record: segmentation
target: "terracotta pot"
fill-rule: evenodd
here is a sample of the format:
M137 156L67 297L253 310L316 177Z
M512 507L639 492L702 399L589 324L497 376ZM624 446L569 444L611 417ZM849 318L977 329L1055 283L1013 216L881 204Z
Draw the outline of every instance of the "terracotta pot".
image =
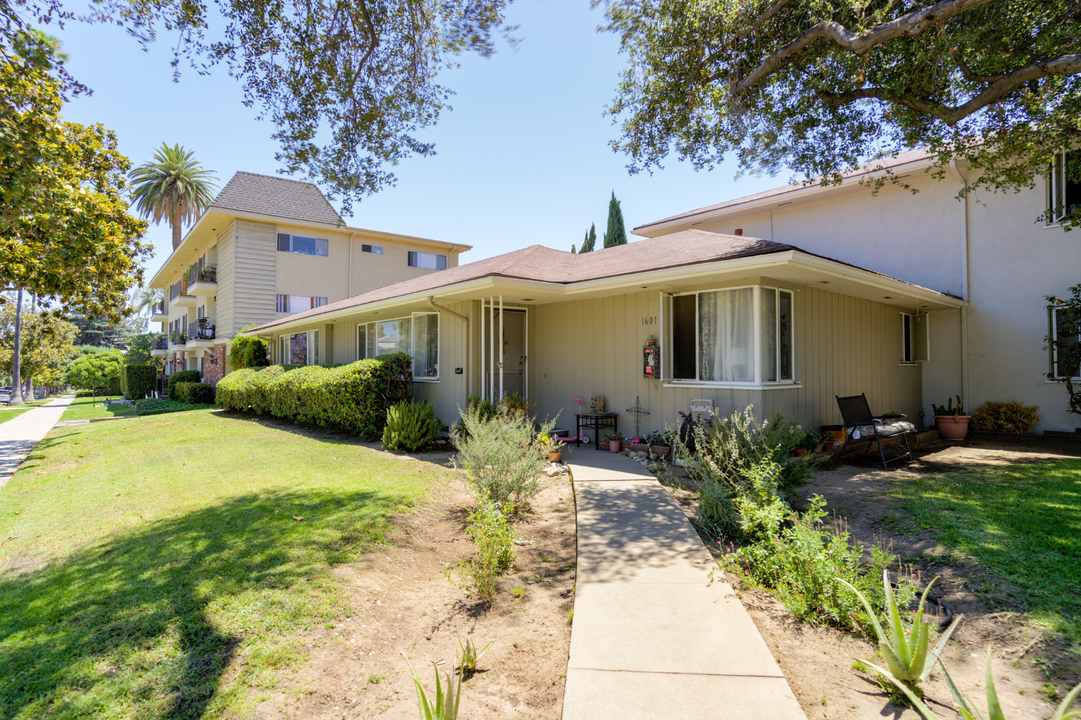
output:
M803 448L798 448L794 450L795 456L799 457L803 457L810 454L811 450Z
M609 441L605 440L600 440L598 446L600 451L607 451L610 449L610 445Z
M667 446L655 445L650 445L650 453L656 458L660 460L665 460L671 451L671 448Z
M610 440L609 443L609 448L610 452L615 453L620 452L621 446L621 440Z
M936 426L942 439L946 440L957 441L964 440L967 435L970 416L963 415L959 416L949 415L944 416L936 415L935 418Z
M562 450L547 453L548 460L554 463L562 462Z

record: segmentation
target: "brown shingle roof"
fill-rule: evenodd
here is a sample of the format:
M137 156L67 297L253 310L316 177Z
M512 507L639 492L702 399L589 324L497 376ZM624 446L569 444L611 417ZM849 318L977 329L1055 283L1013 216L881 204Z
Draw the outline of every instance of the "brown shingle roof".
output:
M303 221L335 225L344 225L342 219L315 184L290 179L240 171L236 173L216 197L210 208L248 212Z
M618 276L653 270L794 250L792 246L754 238L720 234L692 229L656 238L642 240L625 245L577 255L536 245L506 254L407 280L262 325L257 330L367 304L439 289L486 277L499 277L565 284Z

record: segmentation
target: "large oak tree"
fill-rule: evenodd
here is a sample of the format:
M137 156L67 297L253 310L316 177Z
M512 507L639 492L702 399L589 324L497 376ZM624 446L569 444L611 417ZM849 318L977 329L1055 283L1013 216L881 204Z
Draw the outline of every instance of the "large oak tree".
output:
M607 7L607 29L619 34L630 62L609 111L622 122L622 137L613 144L631 157L631 171L654 168L671 152L703 169L733 154L745 169L774 172L787 167L809 178L837 181L843 171L907 148L925 147L937 155L943 167L956 157L973 163L977 185L1013 189L1030 185L1036 174L1045 172L1052 153L1081 141L1081 5L1075 0L716 0L614 0Z

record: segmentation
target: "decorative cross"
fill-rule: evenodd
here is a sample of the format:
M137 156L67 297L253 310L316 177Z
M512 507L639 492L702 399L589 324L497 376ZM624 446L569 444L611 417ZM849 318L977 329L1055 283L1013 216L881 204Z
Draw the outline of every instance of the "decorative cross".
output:
M635 426L635 438L640 437L640 422L642 416L650 414L648 410L644 409L641 405L639 396L636 396L636 403L631 407L626 409L626 412L634 416Z

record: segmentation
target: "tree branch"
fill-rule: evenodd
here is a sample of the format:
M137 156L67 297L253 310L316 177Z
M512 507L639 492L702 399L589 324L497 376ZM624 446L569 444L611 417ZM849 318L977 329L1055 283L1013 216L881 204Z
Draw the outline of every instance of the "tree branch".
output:
M828 39L840 46L859 54L888 41L901 37L914 37L934 25L974 7L985 4L991 0L943 0L934 5L902 16L865 32L853 33L839 23L831 21L819 23L771 54L747 77L738 79L733 85L732 94L741 94L764 79L789 58L799 53L819 39Z
M972 82L988 83L995 82L1005 77L1001 74L995 75L979 75L973 71L964 59L959 47L954 47L951 54L965 78Z
M834 105L838 105L862 99L877 99L902 105L937 118L950 125L954 125L983 108L998 101L1025 83L1051 75L1081 73L1081 53L1029 65L1001 76L982 91L963 104L956 106L948 106L936 101L919 98L909 98L884 88L865 88L849 92L833 94L820 91L816 93L821 99Z

